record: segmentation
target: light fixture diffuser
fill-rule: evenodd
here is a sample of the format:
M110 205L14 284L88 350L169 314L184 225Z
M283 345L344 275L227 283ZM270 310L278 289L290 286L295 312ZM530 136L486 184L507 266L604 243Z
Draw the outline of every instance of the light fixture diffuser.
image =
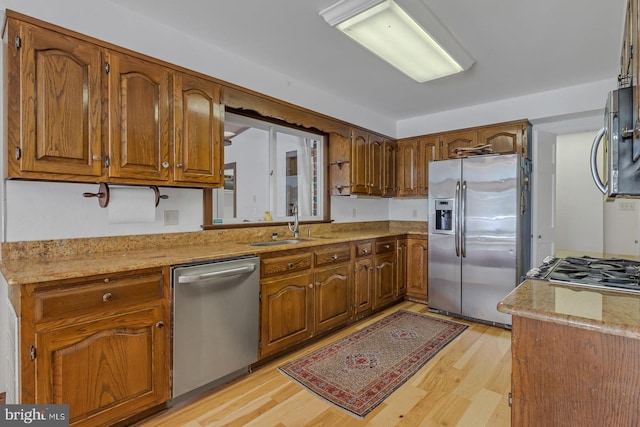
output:
M460 72L469 68L474 62L454 38L419 0L406 1L400 0L341 0L320 13L327 22L390 64L418 82L424 82Z

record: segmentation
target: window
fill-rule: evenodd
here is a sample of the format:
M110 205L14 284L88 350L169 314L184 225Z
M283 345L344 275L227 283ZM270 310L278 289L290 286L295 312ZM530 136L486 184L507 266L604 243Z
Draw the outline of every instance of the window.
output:
M225 178L229 175L233 175L233 186L227 185L223 188L213 190L212 207L214 223L228 224L265 221L269 216L276 222L291 221L293 204L298 204L299 218L303 221L324 220L324 174L323 161L324 135L268 122L228 112L225 115L225 138L224 157L225 165L235 165L233 169L225 168Z

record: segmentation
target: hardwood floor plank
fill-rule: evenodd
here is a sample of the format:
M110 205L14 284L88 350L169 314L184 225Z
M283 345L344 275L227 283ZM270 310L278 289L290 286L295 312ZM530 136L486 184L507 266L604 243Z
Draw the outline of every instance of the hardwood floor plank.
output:
M268 363L236 381L212 391L201 397L175 406L138 424L138 427L210 427L215 426L322 427L393 427L441 426L506 427L510 426L510 410L508 404L511 371L510 342L511 334L509 330L449 317L429 312L424 304L405 301L363 321L339 331L309 346ZM292 381L277 370L279 366L365 327L399 309L409 310L469 325L467 329L436 355L411 378L370 413L361 420L331 405Z
M474 427L480 425L490 425L489 423L493 414L494 410L500 403L502 396L499 394L489 390L480 389L473 397L469 406L457 423L457 426L464 427Z

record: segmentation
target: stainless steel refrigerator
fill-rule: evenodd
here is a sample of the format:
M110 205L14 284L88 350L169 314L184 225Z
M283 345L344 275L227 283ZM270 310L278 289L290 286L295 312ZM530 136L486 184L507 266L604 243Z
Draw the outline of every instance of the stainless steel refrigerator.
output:
M530 186L531 162L517 154L472 156L462 159L435 161L429 163L429 177L428 200L429 205L428 302L429 310L480 320L485 322L507 326L511 325L511 316L497 311L496 306L520 282L530 266L531 220L530 207Z

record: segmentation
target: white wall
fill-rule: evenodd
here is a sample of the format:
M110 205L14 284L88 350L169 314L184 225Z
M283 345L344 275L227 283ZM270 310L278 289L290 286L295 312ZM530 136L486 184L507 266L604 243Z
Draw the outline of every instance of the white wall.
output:
M591 146L594 137L597 132L585 132L576 134L559 135L556 139L556 250L578 251L599 253L603 251L603 198L593 181L589 170Z

